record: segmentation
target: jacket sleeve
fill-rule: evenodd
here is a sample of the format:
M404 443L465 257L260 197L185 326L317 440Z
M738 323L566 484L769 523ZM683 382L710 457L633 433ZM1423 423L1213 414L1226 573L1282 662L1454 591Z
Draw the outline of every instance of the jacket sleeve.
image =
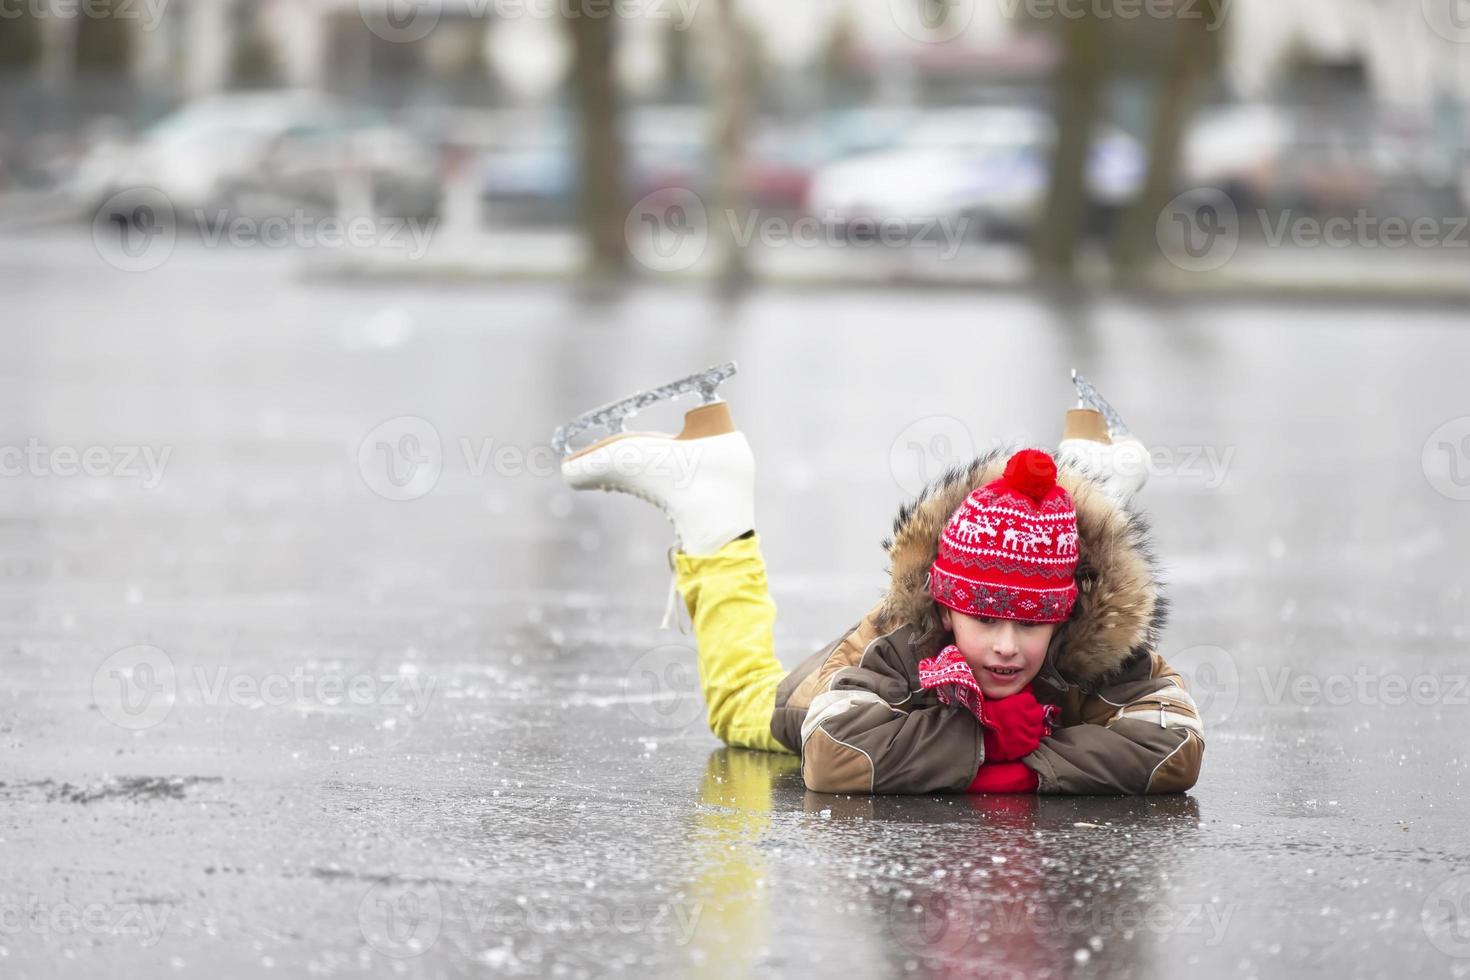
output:
M827 663L832 667L821 676L801 728L802 775L808 790L829 793L909 793L964 792L975 776L983 753L980 725L967 710L940 704L932 693L921 689L910 675L890 633L877 636L867 620L844 639Z
M1198 710L1182 679L1158 654L1152 654L1103 689L1064 707L1063 724L1023 761L1038 773L1041 794L1143 794L1182 792L1194 786L1199 774L1204 747L1203 732Z

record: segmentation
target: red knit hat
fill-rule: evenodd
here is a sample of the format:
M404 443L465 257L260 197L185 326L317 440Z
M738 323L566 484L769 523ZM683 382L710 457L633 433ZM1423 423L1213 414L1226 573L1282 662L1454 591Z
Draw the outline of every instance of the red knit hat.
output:
M1056 483L1056 463L1046 452L1024 448L1008 460L1003 477L972 491L951 516L941 536L937 557L930 570L929 587L935 602L967 615L1037 622L1061 622L1069 617L1078 594L1074 576L1078 555L1077 516L1069 493Z

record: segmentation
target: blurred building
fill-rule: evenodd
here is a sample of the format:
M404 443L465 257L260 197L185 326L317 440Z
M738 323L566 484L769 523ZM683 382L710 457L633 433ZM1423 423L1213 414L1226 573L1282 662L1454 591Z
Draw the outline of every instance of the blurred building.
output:
M68 104L120 109L135 98L177 102L229 88L267 86L323 88L374 100L448 99L473 103L541 97L558 89L568 73L570 54L555 3L496 3L491 0L442 0L432 28L421 37L393 26L390 0L115 0L115 18L80 18L71 0L47 0L49 13L15 29L34 33L36 80L43 94L66 97ZM791 7L768 0L751 0L738 6L757 58L776 74L843 71L891 101L912 101L927 79L991 77L1032 79L1044 76L1053 62L1052 45L1043 35L1017 36L998 4L954 5L950 22L914 18L896 17L890 0L862 0ZM699 2L649 2L650 16L619 21L619 70L623 83L636 94L657 95L679 87L680 77L704 61L708 28L698 16Z
M434 26L420 37L391 19L395 0L112 0L115 17L78 17L74 0L41 0L45 15L6 19L0 62L9 89L38 86L42 97L66 93L68 106L121 109L138 100L175 103L231 87L285 86L329 89L376 101L452 101L473 104L543 97L559 89L571 60L555 1L442 0L431 8ZM852 0L795 5L774 0L743 0L735 6L774 97L794 89L779 83L799 76L806 98L832 94L819 76L846 78L867 98L898 103L963 96L968 85L989 80L1024 82L1046 78L1055 62L1056 16L1038 18L1034 11L1063 9L1056 4ZM1394 104L1429 105L1438 98L1470 96L1470 38L1454 37L1457 21L1435 22L1439 0L1399 5L1357 0L1233 0L1219 26L1226 39L1223 79L1230 91L1249 99L1267 98L1303 64L1356 62L1375 97ZM619 21L619 71L634 96L667 97L704 63L710 22L699 0L646 0L646 15ZM1113 25L1149 36L1148 20L1114 17Z

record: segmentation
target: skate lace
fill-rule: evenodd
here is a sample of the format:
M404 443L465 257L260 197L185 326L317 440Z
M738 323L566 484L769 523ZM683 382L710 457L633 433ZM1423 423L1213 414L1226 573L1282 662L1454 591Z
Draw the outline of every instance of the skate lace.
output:
M664 631L670 629L670 621L674 620L678 630L683 635L689 635L684 625L688 610L676 618L676 608L678 604L677 573L675 558L676 545L669 548L667 555L670 572L669 586L665 609L659 628ZM672 516L663 502L645 491L627 487L598 484L599 489L609 492L619 492L629 494L653 504L673 523Z
M676 547L672 545L667 552L670 571L670 578L668 595L664 613L659 629L668 630L670 621L675 615L676 605L683 605L678 603L677 576L675 553ZM676 623L679 632L684 635L689 635L684 626L684 620L687 615L687 609L683 614L678 616Z

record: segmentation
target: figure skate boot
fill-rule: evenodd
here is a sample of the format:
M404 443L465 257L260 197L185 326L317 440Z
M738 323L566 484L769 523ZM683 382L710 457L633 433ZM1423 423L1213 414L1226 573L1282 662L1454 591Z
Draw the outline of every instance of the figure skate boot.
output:
M655 504L673 524L677 543L668 553L672 572L675 549L689 555L710 555L754 527L754 458L745 436L733 424L728 404L715 395L718 385L736 373L735 363L728 363L634 395L586 413L555 431L552 449L562 455L561 472L573 489L627 493ZM623 421L642 408L698 390L704 403L686 413L682 430L676 436L654 431L623 431ZM610 435L575 451L569 441L588 429L605 429ZM672 583L663 625L666 629L676 596Z
M1078 393L1078 407L1067 412L1062 439L1058 445L1059 461L1072 461L1100 477L1111 495L1125 507L1146 482L1148 476L1149 452L1142 442L1132 435L1119 415L1092 385L1074 369L1071 376Z

